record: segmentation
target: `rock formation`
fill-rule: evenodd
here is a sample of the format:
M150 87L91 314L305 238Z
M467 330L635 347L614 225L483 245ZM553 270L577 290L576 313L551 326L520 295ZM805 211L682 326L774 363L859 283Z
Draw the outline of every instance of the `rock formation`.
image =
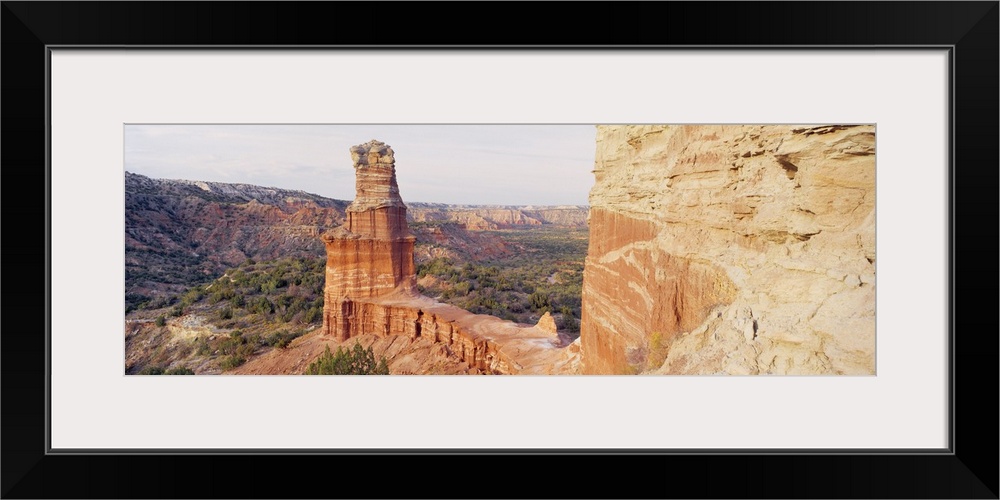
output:
M540 329L553 335L557 335L557 326L554 319L547 310L540 318L536 325Z
M591 239L584 276L581 334L584 373L783 374L873 374L875 370L875 197L874 126L598 126L595 184L590 195Z
M587 226L587 206L456 206L420 203L410 207L409 215L411 222L456 222L462 224L469 230L490 230L539 227L547 225L583 228Z
M415 273L412 255L415 238L409 231L406 220L406 208L400 197L395 175L393 150L377 140L350 148L356 174L356 198L346 209L346 221L343 225L322 235L327 254L324 321L324 329L346 339L344 332L337 330L336 324L350 305L350 300L369 299L396 293L416 294Z
M434 301L417 293L413 256L415 238L407 226L406 208L399 194L392 148L374 140L351 148L356 176L357 197L346 209L346 224L321 235L327 249L327 259L322 336L343 342L355 337L374 335L380 337L405 336L415 345L425 341L442 345L441 351L459 360L476 373L541 373L576 370L579 355L576 350L562 349L557 338L541 328L520 325L489 316L473 314L456 307ZM398 360L390 360L390 369Z

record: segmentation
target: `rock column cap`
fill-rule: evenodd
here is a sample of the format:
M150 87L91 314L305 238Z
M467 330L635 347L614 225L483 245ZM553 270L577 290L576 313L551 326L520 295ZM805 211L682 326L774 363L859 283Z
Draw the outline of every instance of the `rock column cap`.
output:
M349 212L362 212L387 207L406 208L400 196L395 174L394 155L392 148L383 142L374 139L365 143L350 147L350 151L356 174L356 196L353 202L345 209Z
M369 165L385 164L394 165L394 153L391 147L380 141L373 139L368 142L350 147L351 156L356 168Z

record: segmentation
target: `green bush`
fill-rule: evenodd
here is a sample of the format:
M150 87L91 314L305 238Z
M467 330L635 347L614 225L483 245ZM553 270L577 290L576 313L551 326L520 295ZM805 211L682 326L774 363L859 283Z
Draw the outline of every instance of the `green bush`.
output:
M225 371L230 370L242 365L246 362L246 358L237 354L233 354L223 359L219 366Z
M381 357L379 361L375 362L375 357L371 347L364 348L357 342L350 351L344 350L342 346L338 346L336 353L331 353L330 346L326 346L324 353L314 362L310 364L305 374L310 375L388 375L389 371L385 357Z
M165 326L166 322L165 318L162 314L156 318L155 323L156 326L161 327Z
M311 307L306 313L303 319L304 323L310 324L318 321L322 319L322 307Z
M161 375L165 372L162 367L154 366L147 366L137 374L142 375Z
M548 295L542 292L537 291L529 295L529 300L532 307L537 310L541 310L549 305L549 300Z
M199 337L196 341L195 346L196 344L196 354L200 356L208 355L211 350L209 345L206 339Z
M184 367L178 367L180 368L175 368L167 370L164 374L169 375L194 375L195 373L194 371L188 368Z

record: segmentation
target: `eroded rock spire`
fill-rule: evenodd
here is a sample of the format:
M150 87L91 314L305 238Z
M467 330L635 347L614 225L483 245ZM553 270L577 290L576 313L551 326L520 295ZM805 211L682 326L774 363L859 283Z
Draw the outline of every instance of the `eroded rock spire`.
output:
M326 280L324 299L324 332L342 338L349 336L344 327L353 300L371 299L397 293L416 294L413 250L415 238L408 228L406 217L406 207L401 198L395 176L395 166L392 148L376 139L366 143L354 146L350 150L356 174L356 199L347 207L345 224L322 235L327 253Z

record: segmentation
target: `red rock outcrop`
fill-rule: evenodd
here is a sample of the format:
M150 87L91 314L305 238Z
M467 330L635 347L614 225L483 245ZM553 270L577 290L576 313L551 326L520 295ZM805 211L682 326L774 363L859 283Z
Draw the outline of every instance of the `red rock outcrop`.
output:
M125 172L125 246L126 296L164 297L185 291L193 282L222 275L226 269L237 265L248 259L267 260L290 256L311 258L323 251L323 244L317 237L323 230L342 224L348 202L325 198L305 192L241 184L156 179ZM146 299L126 298L131 305Z
M583 285L581 333L584 373L747 374L874 374L875 362L875 212L874 126L598 126L595 183L590 195L590 241Z
M373 335L379 337L403 336L411 340L404 344L418 346L428 342L442 346L443 353L462 362L473 372L507 374L572 372L578 367L579 353L577 349L564 349L559 339L543 329L514 323L490 316L474 314L417 294L413 254L415 238L407 226L406 211L396 182L393 150L383 143L375 140L350 148L357 178L357 198L347 208L346 224L322 235L327 251L327 260L322 335L340 342L356 337ZM396 373L407 372L420 363L407 362ZM390 369L400 361L392 359Z
M554 336L557 335L557 326L554 319L547 310L540 318L536 325L540 329Z
M362 299L370 299L395 293L416 294L415 270L412 256L415 238L408 228L406 218L406 208L400 197L395 175L394 155L391 148L377 140L350 148L356 174L356 199L346 209L346 221L343 225L322 235L327 254L324 318L324 330L346 339L344 332L334 330L343 309L340 302Z

